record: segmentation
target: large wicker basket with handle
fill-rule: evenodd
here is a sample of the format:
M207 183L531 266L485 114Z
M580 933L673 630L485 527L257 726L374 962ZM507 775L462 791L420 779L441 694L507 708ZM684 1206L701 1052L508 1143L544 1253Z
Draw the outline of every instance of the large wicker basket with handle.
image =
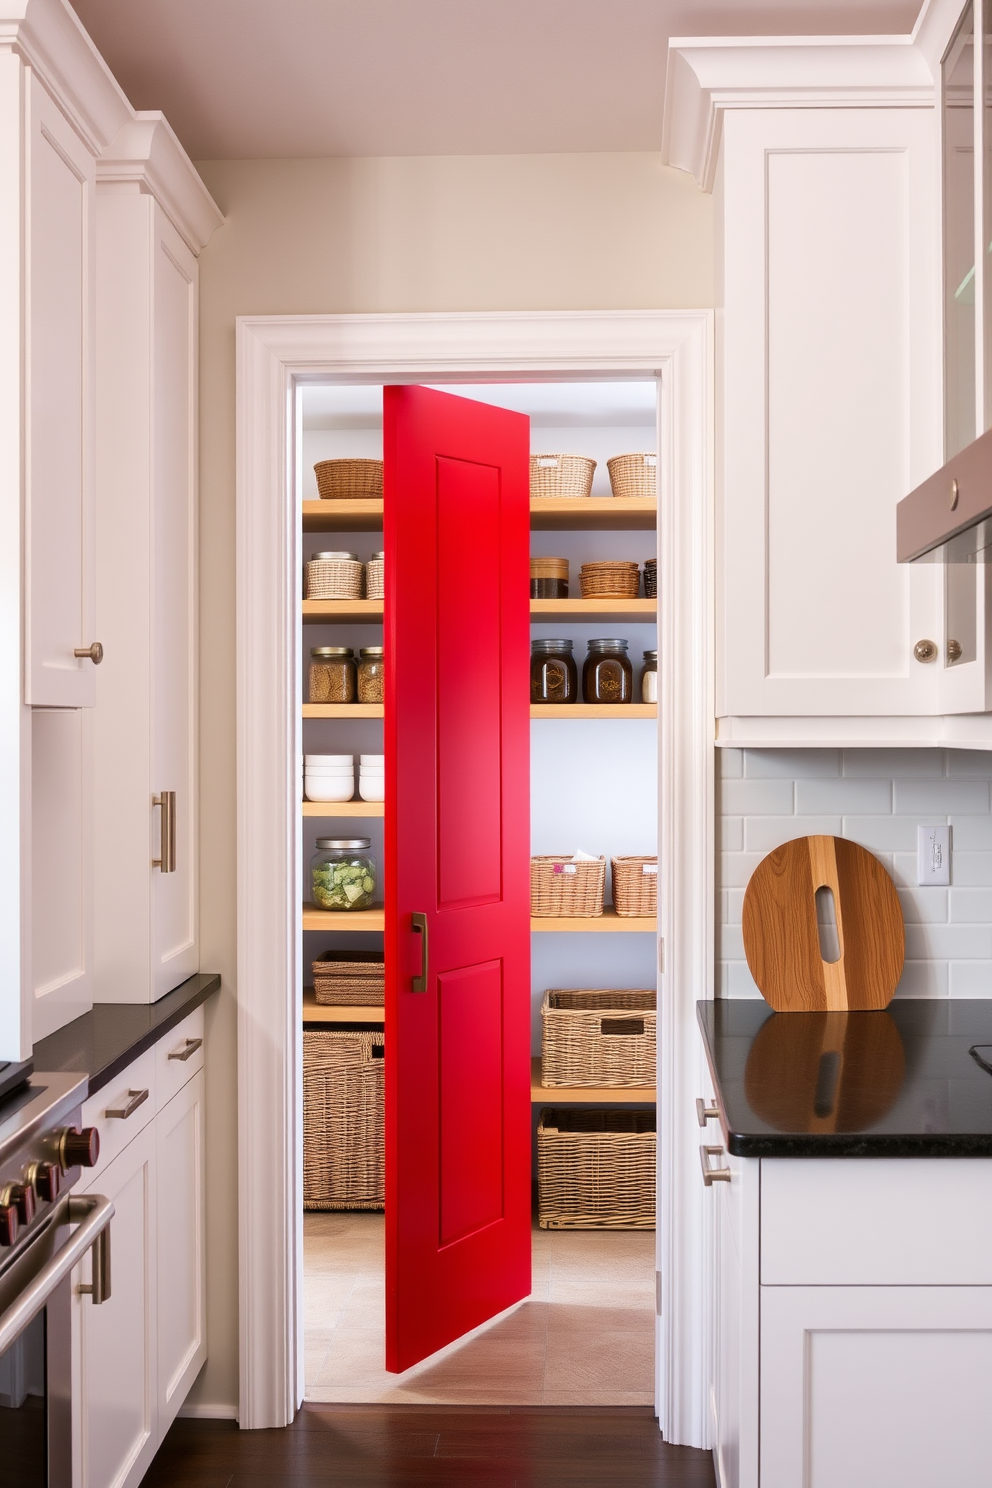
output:
M605 857L577 862L568 857L549 855L531 857L531 914L535 917L597 917L602 915L605 880Z
M637 856L623 856L611 858L614 909L619 917L649 917L657 915L657 857Z
M654 1087L656 1079L656 993L652 990L547 989L543 1000L542 1083L545 1087Z
M384 1035L379 1031L303 1030L304 1158L304 1208L324 1210L372 1210L384 1208Z
M602 1108L542 1109L537 1132L539 1224L543 1229L655 1229L656 1119L654 1111Z

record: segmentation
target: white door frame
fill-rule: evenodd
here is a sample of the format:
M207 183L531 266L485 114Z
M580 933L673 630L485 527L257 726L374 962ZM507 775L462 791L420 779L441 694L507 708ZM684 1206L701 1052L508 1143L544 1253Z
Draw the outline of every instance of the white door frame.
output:
M302 1238L302 1130L301 883L297 772L301 746L296 478L299 457L294 392L298 377L390 381L643 374L660 376L661 389L659 552L659 928L660 1003L658 1026L659 1229L658 1415L668 1441L709 1446L709 1222L699 1175L693 1097L703 1090L704 1064L693 1004L713 995L714 897L713 740L713 333L711 312L648 311L269 317L240 317L237 326L237 715L240 1425L253 1429L291 1423L304 1392L301 1328Z

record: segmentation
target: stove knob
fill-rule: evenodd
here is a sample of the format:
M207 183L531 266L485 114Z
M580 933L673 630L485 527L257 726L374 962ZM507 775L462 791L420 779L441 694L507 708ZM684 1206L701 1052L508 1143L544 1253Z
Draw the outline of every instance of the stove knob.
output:
M0 1246L13 1246L17 1239L19 1227L17 1209L12 1203L5 1205L0 1205Z
M33 1188L27 1183L8 1184L0 1193L0 1208L14 1208L20 1226L26 1227L30 1225L35 1215L35 1194Z
M98 1160L100 1148L99 1133L96 1128L87 1127L80 1130L73 1128L66 1128L60 1136L59 1154L62 1170L66 1172L75 1167L94 1167Z
M61 1171L57 1163L45 1162L40 1162L31 1165L27 1171L28 1182L32 1185L39 1199L48 1202L55 1202L61 1189Z

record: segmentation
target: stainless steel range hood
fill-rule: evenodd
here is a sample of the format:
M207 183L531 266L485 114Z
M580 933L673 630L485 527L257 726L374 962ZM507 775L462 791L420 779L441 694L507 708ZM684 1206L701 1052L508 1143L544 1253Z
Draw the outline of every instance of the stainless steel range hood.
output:
M992 434L992 429L976 439L902 500L897 505L897 557L899 562L925 561L952 564L978 563L992 560Z

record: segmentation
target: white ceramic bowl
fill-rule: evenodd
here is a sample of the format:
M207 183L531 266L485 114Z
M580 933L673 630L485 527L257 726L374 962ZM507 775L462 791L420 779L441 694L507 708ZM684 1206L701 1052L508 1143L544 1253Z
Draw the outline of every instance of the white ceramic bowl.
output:
M331 767L323 766L321 767L308 767L304 772L306 776L319 776L324 777L328 776L351 775L355 774L353 766L335 766Z
M368 768L381 771L384 769L384 754L360 754L360 764L362 768Z
M304 768L308 772L315 768L343 768L354 769L354 756L350 754L346 755L305 754L304 759Z
M352 800L354 796L354 777L349 775L338 777L317 777L307 776L305 782L305 795L310 801L327 802L340 802Z
M359 794L361 799L368 802L383 802L385 794L383 775L370 775L363 772L359 780Z

